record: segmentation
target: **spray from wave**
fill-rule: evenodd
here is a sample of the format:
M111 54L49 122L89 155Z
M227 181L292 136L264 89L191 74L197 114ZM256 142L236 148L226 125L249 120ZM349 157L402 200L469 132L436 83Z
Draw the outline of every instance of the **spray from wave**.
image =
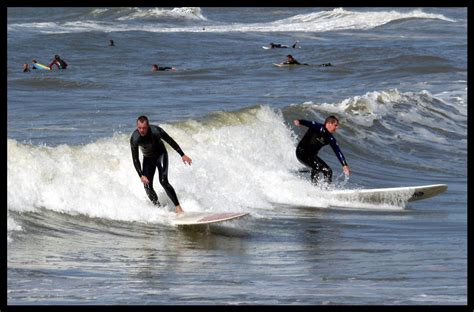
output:
M467 139L467 114L466 103L462 98L455 102L444 100L425 91L417 93L390 90L371 92L335 103L307 103L289 106L282 111L265 106L252 107L233 112L216 112L201 120L189 120L173 124L160 124L194 161L191 167L183 165L180 158L171 148L169 178L185 210L217 212L232 211L250 211L256 217L270 212L278 205L321 207L338 206L338 201L325 195L324 191L315 188L297 172L302 166L295 157L296 136L291 127L290 119L303 117L320 121L328 114L337 113L344 126L336 136L342 143L345 154L360 154L360 158L380 159L380 166L388 159L400 165L407 156L407 162L417 163L418 169L423 163L448 168L452 174L452 165L446 167L444 157L452 162L459 158L461 171L465 162ZM149 203L132 163L129 144L129 135L118 134L86 145L37 146L7 139L7 201L8 211L19 213L34 211L42 208L62 213L123 221L167 223L174 208L159 184L155 185L161 202L166 205L163 209L157 209ZM21 231L21 226L8 215L8 231ZM368 145L373 147L368 155L363 154ZM412 148L419 149L419 156L410 152ZM361 207L359 203L350 203L355 208ZM410 151L399 151L409 145ZM357 142L364 141L364 150ZM422 154L431 149L430 155Z
M168 9L156 8L130 8L96 9L92 11L91 15L98 17L113 17L118 20L158 20L165 18L206 21L207 19L202 13L201 8L197 7L181 7L179 8Z
M420 10L416 10L409 12L386 11L376 12L355 12L338 8L331 11L325 11L306 14L301 14L271 23L267 27L278 29L280 31L305 31L318 32L357 29L366 30L384 25L394 21L413 18L428 19L436 19L453 22L454 20L447 18L440 14L434 14L426 13Z
M435 96L427 91L415 92L401 92L396 89L386 91L377 91L369 92L364 95L352 97L337 103L319 103L307 102L300 106L309 111L317 117L323 119L324 115L334 113L343 117L344 122L348 123L347 128L352 129L347 135L356 136L358 140L368 140L381 145L390 144L395 139L408 143L421 141L434 144L439 148L444 148L447 152L453 148L453 138L457 138L455 142L461 147L466 144L467 106L462 98L450 98L443 100L441 96ZM344 136L344 132L339 134Z
M304 181L293 176L291 180L298 186L284 187L291 174L290 169L298 166L293 154L294 141L280 114L267 107L247 110L235 113L221 113L207 121L190 121L175 125L161 125L194 160L192 167L185 166L174 151L170 150L170 168L169 177L186 211L248 211L250 207L271 208L272 197L293 196L291 189L310 188ZM61 145L56 147L38 146L23 144L11 139L7 141L8 157L7 181L8 209L19 213L37 210L43 208L62 213L85 215L91 217L125 221L165 223L174 208L157 182L156 188L161 202L167 206L158 210L150 204L133 166L131 159L128 135L117 135L82 146ZM237 125L227 121L238 120Z

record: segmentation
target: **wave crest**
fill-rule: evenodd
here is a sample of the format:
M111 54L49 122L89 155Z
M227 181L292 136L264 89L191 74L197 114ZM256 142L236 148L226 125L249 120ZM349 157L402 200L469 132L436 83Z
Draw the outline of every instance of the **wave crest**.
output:
M111 17L120 20L157 20L165 18L192 20L197 20L204 21L208 19L202 14L201 8L197 7L181 7L169 10L160 8L125 8L103 9L95 9L90 13L96 17Z

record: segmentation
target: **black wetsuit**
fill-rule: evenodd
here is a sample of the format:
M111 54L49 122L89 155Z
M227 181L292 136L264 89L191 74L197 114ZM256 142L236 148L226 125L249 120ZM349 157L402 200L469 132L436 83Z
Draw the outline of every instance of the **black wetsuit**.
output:
M158 67L157 70L160 71L164 71L171 70L174 68L170 67Z
M282 44L275 44L271 43L270 46L272 48L288 48L285 46L280 45Z
M312 168L311 173L311 178L314 183L317 183L317 179L320 172L322 172L327 183L332 183L332 170L322 159L317 156L317 154L322 147L328 144L330 144L333 150L342 166L346 166L347 163L335 139L332 134L328 132L324 125L313 121L303 120L299 120L299 124L309 128L297 146L296 153L297 159L304 164Z
M284 62L283 64L290 64L299 65L303 65L296 60L294 58L293 60ZM308 64L303 64L306 65Z
M147 134L142 137L137 128L132 134L130 140L131 149L134 166L139 176L145 175L150 182L144 186L147 194L150 199L155 205L159 205L158 198L156 193L153 188L153 178L157 167L158 168L160 183L176 207L179 203L175 191L168 180L168 154L166 149L162 140L166 141L168 144L182 156L184 156L184 153L176 142L161 128L150 124ZM138 150L139 146L143 156L143 170L141 169Z
M60 68L62 69L66 69L68 65L64 60L60 59L58 59L58 61L60 64Z

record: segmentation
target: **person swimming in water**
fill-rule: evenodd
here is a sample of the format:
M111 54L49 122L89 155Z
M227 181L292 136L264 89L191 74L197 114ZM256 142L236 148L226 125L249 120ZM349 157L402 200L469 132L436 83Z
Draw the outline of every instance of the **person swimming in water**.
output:
M30 71L28 63L24 63L23 66L23 72L30 72L31 70Z

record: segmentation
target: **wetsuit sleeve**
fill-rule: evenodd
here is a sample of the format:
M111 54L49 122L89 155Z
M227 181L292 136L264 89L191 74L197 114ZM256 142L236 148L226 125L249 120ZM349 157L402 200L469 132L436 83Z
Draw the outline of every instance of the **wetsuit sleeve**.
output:
M318 122L305 120L300 119L299 121L300 125L302 125L308 127L317 127L322 125L318 123L316 123Z
M134 135L132 134L130 141L132 157L134 166L140 178L143 174L143 173L141 169L141 166L139 158L138 145L134 138Z
M336 155L342 166L346 166L348 165L343 154L342 153L337 143L335 138L331 135L330 138L330 144L333 150Z
M161 136L161 138L169 144L175 151L179 153L181 157L185 155L178 144L161 128L159 128Z

